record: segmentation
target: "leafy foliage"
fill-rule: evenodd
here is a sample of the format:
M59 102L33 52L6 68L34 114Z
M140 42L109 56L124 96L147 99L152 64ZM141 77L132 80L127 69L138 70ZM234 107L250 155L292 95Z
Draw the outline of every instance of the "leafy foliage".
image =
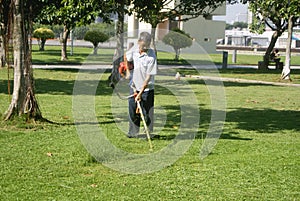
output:
M183 20L187 20L193 18L195 18L201 15L206 16L210 15L215 9L223 5L227 2L233 4L238 2L245 3L247 2L244 0L205 0L207 1L199 0L180 0L176 1L164 0L151 0L147 1L133 0L133 6L131 10L136 12L138 17L144 21L149 23L152 25L157 24L157 22L161 22L167 18L172 19L179 17Z
M38 21L39 21L45 24L50 24L52 23L62 25L66 25L70 29L74 28L77 25L83 25L88 24L94 21L95 17L99 16L108 21L109 14L105 11L109 11L108 6L109 6L106 1L84 0L85 1L79 0L62 0L64 1L57 0L53 0L46 8L42 10L39 16Z
M44 47L47 39L51 39L54 38L55 34L54 33L51 29L43 28L40 28L36 29L33 33L33 37L37 38L40 43L39 42L40 50L40 51L44 51Z
M289 0L288 2L280 0L251 0L248 8L252 11L254 16L252 24L251 23L250 28L253 32L260 33L264 32L267 25L270 29L274 31L271 41L268 47L264 56L264 61L266 68L269 62L269 57L275 45L277 40L282 34L282 33L286 31L288 27L288 20L290 16L293 16L293 20L294 26L299 25L295 23L300 17L300 7L299 0Z
M88 30L84 37L84 40L92 42L93 44L97 44L101 42L104 42L110 38L105 34L99 31L94 30L90 30L89 32Z
M104 21L109 21L109 15L111 11L111 5L108 1L88 0L54 0L44 9L43 9L38 18L39 22L47 24L56 24L64 26L64 30L61 38L62 48L61 56L61 60L67 60L67 40L71 30L75 27L84 25L89 24L94 21L97 16L102 17Z
M234 28L240 28L241 29L248 28L248 23L242 22L235 22L232 24L226 24L226 30L232 30Z
M115 25L112 23L91 23L93 24L89 24L88 27L89 30L97 30L102 32L103 33L104 33L110 37L116 36L115 35Z
M73 30L74 38L78 39L79 40L83 39L84 37L84 36L89 29L88 26L78 26L80 27L75 27Z
M98 44L106 41L109 39L109 36L104 33L101 32L96 30L91 30L87 31L84 37L84 40L88 41L92 43L94 47L94 52L95 56L97 54L97 50Z
M286 30L287 26L287 21L290 15L294 15L295 17L295 22L300 16L300 5L298 0L289 0L289 2L284 1L280 0L257 0L253 1L250 1L249 8L253 13L255 17L255 20L250 27L252 31L256 31L257 30L262 31L262 29L257 29L258 27L263 26L263 27L267 26L273 30L275 31L279 29ZM295 23L296 27L297 23Z
M201 16L207 17L219 7L225 4L225 2L232 3L237 3L239 0L205 0L207 1L199 0L179 0L175 1L165 0L146 0L148 1L133 0L131 9L129 11L131 13L135 12L137 18L147 23L151 24L152 28L152 39L154 48L155 50L155 30L158 24L162 22L167 19L171 21L184 21ZM246 1L244 0L240 0L241 3Z
M46 40L49 39L54 38L54 33L51 29L43 28L39 28L35 30L34 29L33 36L34 37L42 40Z
M175 51L176 55L175 56L175 60L177 60L179 59L180 49L188 47L192 45L192 39L189 34L188 34L181 30L177 28L175 29L174 29L166 35L165 36L162 41L166 44L172 46Z

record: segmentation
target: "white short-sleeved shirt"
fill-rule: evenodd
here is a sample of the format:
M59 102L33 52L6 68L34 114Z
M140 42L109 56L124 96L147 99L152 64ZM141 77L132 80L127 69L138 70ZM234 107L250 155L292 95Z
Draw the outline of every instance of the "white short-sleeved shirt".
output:
M157 62L155 53L153 49L150 49L145 53L140 54L138 46L135 46L132 48L127 52L126 53L126 57L128 61L133 61L134 65L133 75L132 80L137 90L140 91L142 88L147 75L152 75L149 82L148 83L148 87L144 90L146 91L155 89L154 88L154 77L157 73Z

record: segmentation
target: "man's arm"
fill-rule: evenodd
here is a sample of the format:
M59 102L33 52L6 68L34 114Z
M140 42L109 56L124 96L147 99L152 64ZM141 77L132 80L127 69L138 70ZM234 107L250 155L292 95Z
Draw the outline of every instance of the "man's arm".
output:
M154 76L152 75L147 75L142 87L142 88L137 95L135 99L136 101L140 101L141 99L142 94L147 87L150 80L151 80L151 76Z
M129 79L130 77L130 71L128 65L129 67L128 61L125 53L124 56L124 61L126 68L126 72L125 79Z

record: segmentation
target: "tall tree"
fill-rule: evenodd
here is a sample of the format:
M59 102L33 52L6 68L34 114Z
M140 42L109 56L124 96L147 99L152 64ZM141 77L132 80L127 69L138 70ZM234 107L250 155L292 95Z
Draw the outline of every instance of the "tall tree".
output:
M130 4L130 0L110 0L110 2L114 5L112 8L112 12L116 14L118 18L117 22L116 31L116 38L117 42L115 54L113 60L113 65L112 69L111 74L109 77L109 85L113 87L119 81L120 77L118 69L119 67L120 62L122 62L124 53L124 24L125 14L129 13L128 7Z
M9 40L10 35L8 32L8 22L11 18L11 12L9 12L9 8L10 0L2 0L0 6L0 67L4 67L7 63L6 59L7 53L7 44Z
M14 56L14 83L12 99L9 107L5 115L5 120L9 119L16 114L17 115L22 115L26 114L28 118L38 119L42 117L36 98L35 99L34 84L31 60L31 44L28 40L28 36L30 36L32 28L31 24L32 20L31 20L34 13L32 5L30 1L20 0L11 0L10 7L8 8L10 13L9 17L13 17L11 21L8 22L13 22L12 27L13 52Z
M290 16L288 22L288 37L286 43L286 54L285 63L284 67L282 71L281 78L283 80L290 80L290 74L291 52L292 35L293 23L293 16Z
M109 21L109 15L112 7L109 1L89 0L52 0L52 2L48 4L48 6L43 10L39 16L39 22L46 24L56 24L63 25L64 29L61 38L62 49L61 50L61 60L68 60L67 53L67 41L71 30L75 28L76 25L82 25L89 24L94 21L97 16L102 17L105 21Z
M270 59L270 55L279 37L287 30L288 26L289 17L293 12L293 15L298 12L299 17L299 0L290 0L286 1L278 0L250 0L249 8L252 12L254 17L253 22L250 26L251 30L255 32L261 33L265 31L266 26L270 28L274 31L272 36L271 41L265 53L264 58L264 64L265 68L268 68L269 61ZM293 18L294 21L297 18Z
M289 6L288 13L286 13L286 18L288 18L288 35L286 47L286 53L285 64L283 70L282 69L281 79L286 80L291 80L290 75L291 69L290 71L291 57L291 47L292 41L293 27L300 24L300 4L298 0L289 0L288 3Z

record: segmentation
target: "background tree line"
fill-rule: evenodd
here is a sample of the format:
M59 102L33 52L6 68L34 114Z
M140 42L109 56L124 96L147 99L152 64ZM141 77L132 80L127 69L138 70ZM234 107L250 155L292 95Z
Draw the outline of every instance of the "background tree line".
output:
M247 29L248 27L248 23L242 22L235 22L232 24L228 24L227 22L225 29L228 30L237 29L235 28L243 29Z
M115 25L112 23L91 23L91 24L79 26L77 26L72 30L74 39L81 40L83 40L85 35L87 31L92 30L96 30L101 32L104 33L110 37L114 37L115 35ZM55 38L60 38L61 34L63 31L63 25L47 25L38 23L34 23L36 24L33 24L33 29L35 30L42 27L45 28L51 29L54 32Z

